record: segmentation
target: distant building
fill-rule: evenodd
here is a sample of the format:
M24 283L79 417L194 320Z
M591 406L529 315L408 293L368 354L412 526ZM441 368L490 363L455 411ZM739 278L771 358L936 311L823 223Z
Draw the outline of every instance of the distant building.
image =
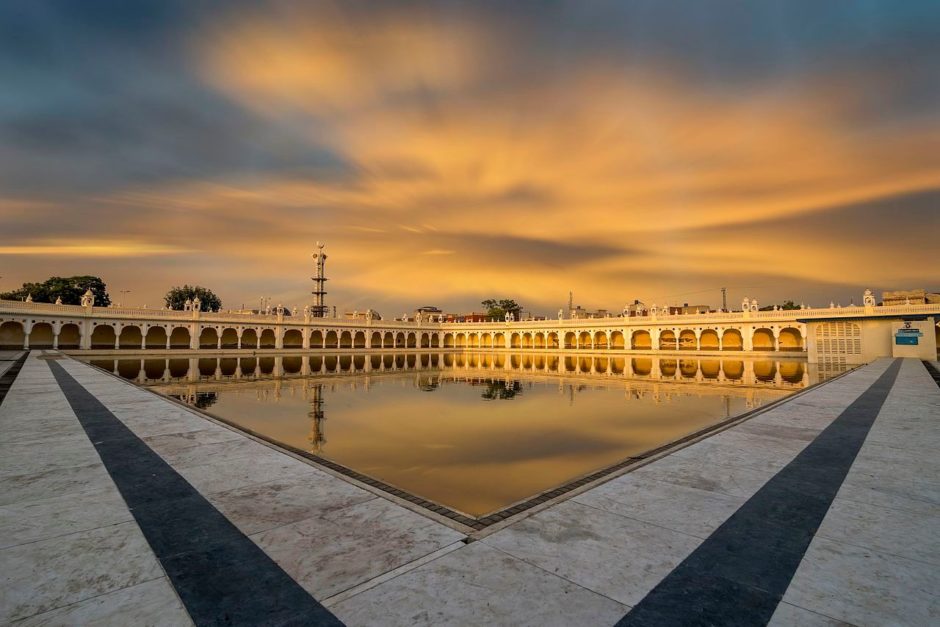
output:
M424 306L416 309L413 315L413 319L418 317L420 314L421 320L430 320L435 321L439 319L444 313L441 309L435 306Z
M913 290L887 291L882 293L882 304L886 306L894 305L917 304L936 304L940 303L940 294L927 292L925 289L917 289Z
M572 319L582 319L605 318L610 315L609 310L605 309L598 309L594 311L585 310L579 305L569 310L569 317Z
M355 320L381 320L382 318L378 311L367 309L362 311L344 311L344 319Z
M472 313L460 314L454 314L450 313L442 314L444 322L485 322L490 321L493 319L485 313L470 312Z
M670 306L669 311L671 315L698 314L711 312L710 306L706 305L690 305L685 303L681 306Z

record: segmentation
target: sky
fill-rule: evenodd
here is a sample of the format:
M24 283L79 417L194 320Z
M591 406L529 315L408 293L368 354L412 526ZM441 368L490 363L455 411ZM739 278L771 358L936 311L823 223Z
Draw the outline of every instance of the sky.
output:
M430 304L455 312L479 310L483 298L513 298L535 313L554 315L572 292L578 305L616 310L637 299L648 304L720 303L720 287L727 287L731 306L747 295L764 303L859 303L863 289L940 288L940 2L890 0L743 2L719 1L270 2L5 0L0 15L0 292L53 275L99 274L127 305L158 306L168 287L185 283L209 286L227 307L256 306L261 296L298 308L309 302L315 243L326 242L329 304L341 311L371 307L390 317Z

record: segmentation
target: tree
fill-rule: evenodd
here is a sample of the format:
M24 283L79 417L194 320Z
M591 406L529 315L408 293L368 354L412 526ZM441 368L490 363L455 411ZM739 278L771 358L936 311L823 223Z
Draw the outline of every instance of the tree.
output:
M523 306L510 299L488 299L480 302L486 309L487 316L502 320L506 313L512 313L518 321Z
M203 311L217 311L221 309L222 303L221 299L209 289L199 286L192 286L186 285L173 287L167 293L164 298L165 305L172 309L177 310L184 310L185 300L194 300L197 296L200 301L200 309Z
M793 300L786 300L782 305L778 305L780 310L796 310L800 309L800 306L795 304ZM774 305L768 305L770 306L761 307L759 311L770 311L774 309Z
M41 283L24 283L20 289L0 294L0 299L11 300L24 300L30 295L34 302L54 303L60 297L63 304L80 305L82 296L90 288L95 296L94 305L100 307L108 307L111 303L106 284L97 276L82 275L70 277L52 277Z

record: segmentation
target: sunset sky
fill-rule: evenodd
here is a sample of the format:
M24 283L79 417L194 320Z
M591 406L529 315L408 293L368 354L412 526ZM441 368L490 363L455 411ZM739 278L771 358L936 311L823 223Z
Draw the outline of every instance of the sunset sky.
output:
M655 1L489 2L132 2L5 0L0 9L0 292L53 275L100 274L113 294L129 288L129 304L156 306L169 286L193 282L215 289L227 307L256 306L260 295L300 308L308 299L315 241L327 242L330 305L349 310L371 307L390 317L429 303L453 311L479 310L483 297L512 297L537 313L554 314L572 289L583 307L620 309L626 302L719 304L722 285L735 306L745 294L765 302L860 302L862 289L940 289L940 3L912 1L750 2Z

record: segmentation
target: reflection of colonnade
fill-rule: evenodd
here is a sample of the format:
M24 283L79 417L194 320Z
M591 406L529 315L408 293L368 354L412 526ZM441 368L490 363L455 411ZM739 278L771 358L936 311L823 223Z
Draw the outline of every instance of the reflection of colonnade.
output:
M89 363L141 384L165 384L173 382L204 383L334 376L375 375L386 373L434 371L475 373L480 372L501 376L512 372L602 378L617 378L748 386L803 387L811 382L807 363L803 359L713 358L684 358L663 355L623 356L593 355L573 353L442 352L432 353L412 352L408 353L352 354L294 354L242 357L158 357L143 355L126 358L90 358Z

